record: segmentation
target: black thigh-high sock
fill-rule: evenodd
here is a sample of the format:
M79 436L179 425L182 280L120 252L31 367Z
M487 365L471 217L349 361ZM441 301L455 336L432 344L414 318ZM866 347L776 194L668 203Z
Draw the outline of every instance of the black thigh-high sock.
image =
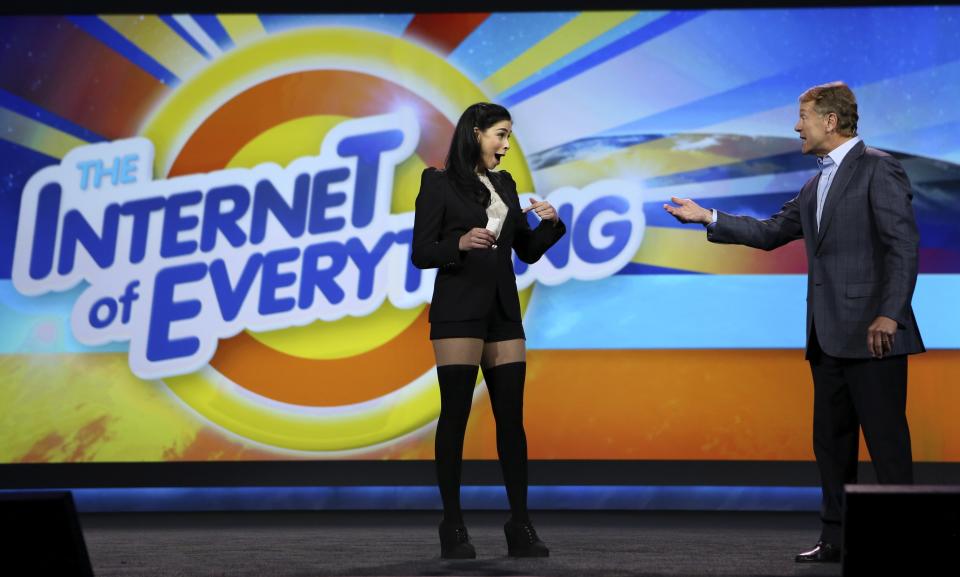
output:
M463 521L460 503L460 495L462 460L465 431L471 407L478 369L478 365L446 365L437 367L441 399L441 410L437 425L435 441L435 460L437 479L444 510L444 522L462 526Z
M519 522L528 521L527 498L528 482L527 459L527 445L523 422L523 400L526 362L513 362L483 369L496 422L497 449L513 520Z

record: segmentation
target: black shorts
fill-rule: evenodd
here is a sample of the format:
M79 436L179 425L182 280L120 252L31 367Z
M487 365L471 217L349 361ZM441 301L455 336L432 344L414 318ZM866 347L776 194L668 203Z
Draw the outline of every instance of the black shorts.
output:
M503 305L497 292L487 318L462 321L442 322L432 322L430 329L430 340L449 338L479 338L486 342L493 342L520 339L525 339L525 335L522 322L511 320L506 317Z

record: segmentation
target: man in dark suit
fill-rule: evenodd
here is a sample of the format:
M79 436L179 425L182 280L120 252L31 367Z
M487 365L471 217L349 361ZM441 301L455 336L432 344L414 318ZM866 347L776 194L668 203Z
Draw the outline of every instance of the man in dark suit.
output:
M813 87L800 96L799 119L794 129L801 137L803 153L817 155L820 170L776 215L763 220L705 209L688 199L672 198L674 204L663 207L681 221L706 224L709 242L739 244L770 251L796 239L804 239L808 261L807 354L814 380L814 451L822 482L822 534L814 549L797 555L796 562L838 562L841 554L841 517L844 484L856 483L860 428L863 433L880 483L907 484L913 483L910 435L906 417L907 355L925 351L911 305L918 272L918 234L911 202L912 188L900 163L889 154L867 147L857 135L857 103L849 86L839 82Z

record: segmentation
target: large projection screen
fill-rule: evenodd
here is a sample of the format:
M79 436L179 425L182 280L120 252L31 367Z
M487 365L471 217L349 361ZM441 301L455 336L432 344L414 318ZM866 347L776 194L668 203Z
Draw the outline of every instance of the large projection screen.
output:
M550 461L811 461L812 381L804 355L806 260L801 242L771 252L709 244L702 226L680 226L661 207L673 195L726 211L763 217L773 214L816 172L815 158L801 155L795 125L800 92L816 84L843 79L859 97L859 132L867 144L896 155L910 176L921 239L920 272L913 303L928 353L911 358L908 410L917 462L960 462L960 391L960 72L960 7L916 7L445 14L0 16L0 354L0 464L431 460L439 399L427 317L435 272L415 269L408 258L414 205L423 168L442 165L459 112L478 100L504 104L515 119L512 148L503 164L525 193L556 204L569 232L537 265L517 264L528 350L525 422L531 459ZM496 459L494 424L485 388L478 385L465 445L467 460Z

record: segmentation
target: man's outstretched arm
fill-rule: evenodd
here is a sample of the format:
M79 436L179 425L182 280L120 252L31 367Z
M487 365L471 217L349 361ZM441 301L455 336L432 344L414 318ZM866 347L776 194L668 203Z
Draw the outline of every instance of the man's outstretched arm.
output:
M710 242L725 244L739 244L769 251L795 240L803 237L799 208L799 197L795 197L783 205L779 212L767 219L757 219L752 217L732 215L702 207L692 200L672 197L673 205L664 203L664 209L682 223L699 223L707 226L707 237Z

